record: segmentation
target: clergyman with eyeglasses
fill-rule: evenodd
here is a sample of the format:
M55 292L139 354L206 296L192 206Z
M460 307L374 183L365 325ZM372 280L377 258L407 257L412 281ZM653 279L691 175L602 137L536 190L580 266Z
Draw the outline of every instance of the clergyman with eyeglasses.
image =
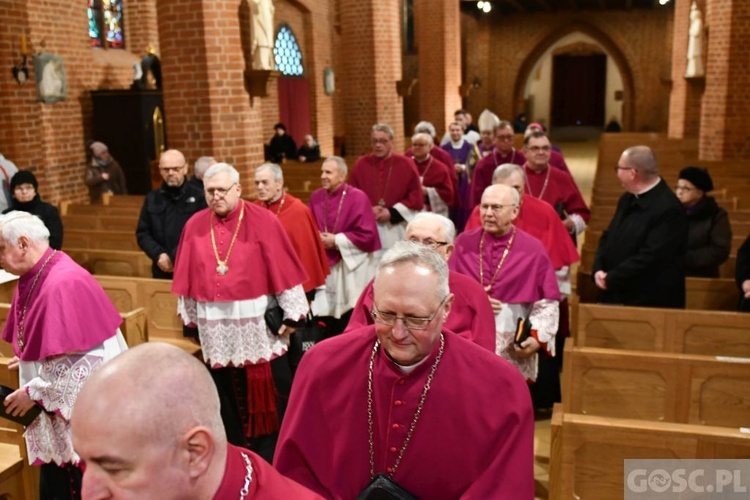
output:
M451 312L443 325L446 329L475 343L493 352L495 351L495 338L494 315L486 294L480 285L473 279L450 269L449 274L449 287L455 298L452 305ZM447 261L453 251L456 231L453 222L444 216L429 212L419 213L406 227L406 240L422 244L434 250ZM373 303L373 281L371 281L363 291L353 311L347 330L353 330L373 323L374 319L370 313Z
M558 329L560 293L554 269L548 254L540 241L512 224L519 212L520 195L514 188L504 184L496 184L486 188L480 204L482 227L462 233L456 241L456 248L449 260L449 265L453 270L467 275L479 282L488 295L495 316L496 354L513 364L530 383L536 380L538 371L538 350L555 356L555 336ZM520 319L531 323L530 337L524 339L516 338Z
M287 416L281 431L278 452L274 464L280 472L327 498L372 498L385 498L379 490L388 486L399 489L402 496L387 498L406 498L404 491L418 498L533 498L533 416L527 387L519 372L492 353L445 329L446 318L450 315L455 298L449 289L449 270L443 257L425 245L401 241L382 257L374 285L373 324L351 331L315 346L305 355L297 373Z
M592 270L594 281L599 290L599 301L603 303L647 307L685 308L686 253L688 246L688 219L685 211L676 195L660 176L656 157L648 146L631 146L623 152L615 168L615 173L626 192L619 199L615 213L607 229L600 238Z
M241 199L240 174L230 164L218 163L209 168L204 175L205 195L209 208L194 215L185 226L178 248L172 292L178 296L178 313L187 329L186 336L199 337L203 358L210 368L222 402L222 417L229 441L238 446L247 446L271 462L279 424L282 419L291 384L291 374L286 355L290 335L308 312L308 304L302 287L306 274L278 218L270 211ZM269 327L275 321L265 321L266 312L274 316L276 302L282 308L283 323L276 332Z
M188 166L183 154L177 150L166 150L159 159L159 171L163 181L161 186L147 194L141 210L136 232L138 245L152 261L152 277L159 279L172 279L177 248L183 228L193 214L207 207L206 199L202 191L186 180Z

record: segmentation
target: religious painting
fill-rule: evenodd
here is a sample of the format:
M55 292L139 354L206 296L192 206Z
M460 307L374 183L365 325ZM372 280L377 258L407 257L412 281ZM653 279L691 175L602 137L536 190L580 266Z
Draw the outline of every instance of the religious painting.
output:
M41 53L34 56L34 66L36 77L38 99L43 102L52 103L65 100L67 96L67 91L66 76L62 58L59 56L47 53Z

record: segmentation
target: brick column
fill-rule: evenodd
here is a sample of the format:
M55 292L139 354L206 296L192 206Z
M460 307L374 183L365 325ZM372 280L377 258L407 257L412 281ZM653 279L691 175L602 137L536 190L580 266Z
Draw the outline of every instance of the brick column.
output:
M242 46L249 43L248 25L238 22L242 2L206 0L157 0L157 14L161 52L164 103L167 117L167 134L170 147L183 151L188 159L194 159L203 155L215 155L219 160L232 164L240 172L243 186L247 191L251 190L252 178L251 169L263 161L263 141L262 104L260 98L251 98L245 88L243 75L246 65Z
M686 79L685 74L687 63L687 54L689 37L690 15L692 0L675 0L673 37L672 64L672 88L670 96L669 123L668 136L675 138L697 138L699 133L702 94L704 89L704 79ZM706 10L704 6L699 3L699 8L705 17Z
M429 121L435 125L439 138L453 119L454 110L461 108L461 97L458 89L461 84L461 50L459 2L452 0L414 0L415 33L418 50L419 74L416 88L419 94L419 119Z
M745 0L708 0L707 13L707 25L710 30L707 55L706 86L703 98L700 129L699 158L707 160L724 160L747 159L750 155L750 143L747 139L747 118L750 114L750 100L746 97L750 86L750 68L748 64L746 44L750 33L750 3Z
M370 127L376 123L386 123L394 129L396 140L396 149L402 151L404 131L403 126L403 103L396 90L396 82L401 80L402 52L400 21L400 0L340 0L343 73L340 81L345 107L346 139L347 154L353 157L370 152Z

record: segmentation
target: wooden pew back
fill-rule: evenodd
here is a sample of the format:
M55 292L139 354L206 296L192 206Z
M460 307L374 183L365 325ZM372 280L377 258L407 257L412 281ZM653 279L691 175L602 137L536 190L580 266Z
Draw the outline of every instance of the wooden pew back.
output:
M65 251L70 257L92 274L97 275L108 275L138 277L150 277L152 264L151 260L141 250L115 250L66 248Z
M590 415L729 427L747 426L750 413L750 358L732 358L579 347L570 340L566 344L563 374L563 406L565 412Z
M642 308L580 303L573 301L571 305L571 329L578 347L586 347L715 356L725 356L750 357L750 315L736 312L687 310L652 308Z

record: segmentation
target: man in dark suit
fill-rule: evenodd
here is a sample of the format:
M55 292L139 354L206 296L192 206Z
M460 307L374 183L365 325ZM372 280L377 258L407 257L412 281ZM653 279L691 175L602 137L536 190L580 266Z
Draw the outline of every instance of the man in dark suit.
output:
M633 146L624 151L615 169L618 177L626 191L619 200L615 214L607 230L602 234L594 263L594 281L600 290L600 302L635 306L685 308L685 258L687 246L688 224L685 212L676 196L659 175L658 166L653 152L648 146Z

